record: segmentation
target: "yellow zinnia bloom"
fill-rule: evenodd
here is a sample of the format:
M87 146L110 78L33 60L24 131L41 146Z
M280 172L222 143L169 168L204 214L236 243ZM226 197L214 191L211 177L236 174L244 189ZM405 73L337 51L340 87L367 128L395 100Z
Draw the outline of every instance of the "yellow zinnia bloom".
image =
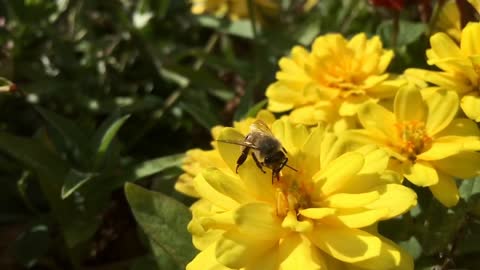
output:
M434 32L444 32L457 41L460 41L461 37L461 27L460 14L455 0L449 0L444 3L439 11L438 17L434 25ZM475 8L477 12L480 12L480 0L468 0L469 3Z
M463 30L459 47L449 36L444 33L437 33L430 38L431 49L427 50L428 64L436 66L443 71L434 71L419 69L407 69L406 74L417 77L446 89L454 90L462 97L460 105L467 117L480 123L480 23L469 23Z
M191 0L192 5L191 12L195 14L200 14L209 13L219 17L229 16L233 20L244 18L249 18L249 13L248 4L247 0ZM255 8L256 12L259 13L274 14L278 13L280 7L278 1L272 0L254 0Z
M216 143L214 140L212 143L213 150L192 149L186 152L185 157L182 163L182 169L184 172L177 180L174 187L178 191L186 195L193 197L199 197L199 196L194 187L193 183L193 179L206 168L213 167L221 169L227 169L228 167L221 157L216 147ZM261 110L255 118L251 117L245 119L234 123L233 125L236 130L243 134L248 134L250 125L258 119L270 125L275 119L273 114L265 110ZM221 126L217 126L211 129L212 138L215 140L223 127Z
M310 131L303 125L294 126L286 118L273 122L272 131L288 153L288 164L297 171L285 167L281 172L280 179L272 184L271 171L263 174L252 158L248 158L239 168L236 175L236 162L242 147L220 142L217 147L222 158L229 167L228 171L209 168L194 179L195 188L202 198L191 207L193 218L189 225L195 247L201 251L187 266L187 270L222 269L260 269L264 270L319 269L413 269L413 259L392 242L371 231L376 222L400 215L416 204L416 196L413 191L397 183L396 174L380 173L386 170L389 155L374 146L366 146L354 152L344 153L345 145L332 134L326 132L319 126ZM218 138L222 140L241 140L244 135L231 128L224 128Z
M447 207L453 206L458 202L459 196L454 178L467 179L479 174L480 154L474 151L480 150L480 132L475 122L465 118L454 119L458 109L458 95L453 91L440 90L428 91L423 91L424 96L421 95L421 91L413 87L405 87L398 92L395 98L393 113L378 104L370 103L361 108L358 117L365 130L356 130L345 132L353 139L371 143L375 143L388 151L392 157L390 168L394 169L415 185L424 187L428 186L436 198Z
M378 36L368 39L365 34L361 32L348 41L341 34L329 34L316 38L313 44L311 53L302 47L297 46L292 49L290 57L285 57L279 60L280 71L276 75L277 81L269 86L266 93L269 102L268 109L274 112L282 112L292 110L290 118L293 122L308 125L316 125L320 120L332 125L334 130L341 130L351 126L356 121L354 116L361 105L368 101L378 101L393 97L398 89L404 82L403 80L392 80L392 76L385 72L394 55L393 51L384 49Z

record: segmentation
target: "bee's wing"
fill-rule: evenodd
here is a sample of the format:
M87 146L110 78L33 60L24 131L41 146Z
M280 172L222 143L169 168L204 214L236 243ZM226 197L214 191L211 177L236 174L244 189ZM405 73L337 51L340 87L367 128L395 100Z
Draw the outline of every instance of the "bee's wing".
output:
M230 140L215 140L218 142L226 143L231 144L238 145L251 148L254 149L259 149L255 145L249 142L242 141Z
M251 132L256 132L263 133L265 134L273 137L274 136L270 129L269 128L266 123L261 120L257 120L251 124L250 128Z

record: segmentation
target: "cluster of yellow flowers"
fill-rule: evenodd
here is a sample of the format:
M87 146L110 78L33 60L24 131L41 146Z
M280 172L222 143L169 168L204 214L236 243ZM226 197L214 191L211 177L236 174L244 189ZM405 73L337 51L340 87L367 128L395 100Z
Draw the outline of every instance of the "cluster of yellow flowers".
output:
M459 199L456 180L470 178L480 174L480 131L476 122L480 122L480 23L470 23L462 30L459 47L447 34L437 33L430 38L431 48L427 52L428 64L437 66L441 71L409 69L403 74L390 74L385 72L393 56L393 51L384 49L378 36L368 39L365 34L359 34L348 40L338 34L329 34L316 38L310 51L302 47L293 47L290 56L279 60L280 70L267 90L268 110L260 111L256 117L234 123L234 127L217 127L213 129L213 150L206 151L197 149L187 152L182 175L176 185L177 190L200 199L191 206L193 217L189 225L195 247L201 252L187 265L187 270L270 269L413 269L413 258L395 244L377 233L376 224L380 221L393 218L407 211L418 203L415 192L402 184L404 178L416 186L428 187L437 200L447 207L455 206ZM282 169L278 180L272 181L271 171L261 172L254 159L250 157L237 169L237 160L242 152L242 146L223 142L243 141L254 120L261 120L269 126L273 135L285 149L291 168ZM290 112L277 120L272 112Z

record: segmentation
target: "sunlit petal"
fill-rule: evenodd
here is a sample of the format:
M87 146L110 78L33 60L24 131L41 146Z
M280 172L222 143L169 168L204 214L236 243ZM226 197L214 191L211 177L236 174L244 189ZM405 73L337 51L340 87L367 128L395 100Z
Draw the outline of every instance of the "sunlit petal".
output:
M412 165L406 168L407 169L404 173L404 176L411 182L418 186L430 186L438 183L438 175L435 169L429 163L421 161L417 161Z
M380 255L381 251L381 240L375 236L360 230L356 229L318 225L311 233L309 239L318 247L328 254L339 260L351 263L363 261Z
M436 184L429 187L435 198L441 202L444 206L448 207L452 207L456 205L459 199L459 195L457 187L455 181L452 177L442 173L439 173L439 182Z
M428 134L432 136L441 131L449 125L455 116L457 112L459 104L458 95L453 91L439 90L434 93L426 100L428 108L428 115L426 123L426 129Z
M419 90L414 87L405 87L399 90L395 97L394 106L394 110L397 121L411 121L413 120L424 121L426 117L427 113L427 108L423 100Z
M281 227L281 221L276 214L276 210L270 204L262 203L250 203L243 205L235 211L234 216L235 223L238 227L241 232L246 234L255 235L260 238L265 239L272 239L279 238L284 232Z
M288 269L323 270L327 270L326 266L324 262L324 259L321 253L310 241L301 237L297 234L291 234L282 241L279 246L279 253L280 269Z
M462 152L456 155L448 157L444 159L433 161L434 165L447 174L461 179L467 179L475 176L480 174L480 167L477 165L480 164L480 153L467 151L469 152Z
M235 230L231 230L226 232L216 245L215 254L218 262L228 267L236 269L241 268L255 261L263 254L277 244L278 240L268 240L257 238L252 235L244 234Z

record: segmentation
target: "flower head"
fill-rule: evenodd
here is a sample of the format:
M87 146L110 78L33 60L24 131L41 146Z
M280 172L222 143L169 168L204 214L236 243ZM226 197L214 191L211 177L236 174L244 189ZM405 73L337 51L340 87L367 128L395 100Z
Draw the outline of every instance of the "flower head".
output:
M461 24L460 13L457 4L455 0L446 0L440 8L437 20L435 21L434 28L434 32L443 32L447 34L455 40L460 42L461 36ZM479 13L480 9L480 0L467 0Z
M371 103L364 106L359 113L359 119L365 129L346 132L353 138L363 140L369 143L375 143L388 151L392 157L390 165L412 183L418 186L428 186L438 200L446 206L450 207L456 204L459 198L458 192L455 182L455 178L465 179L475 176L480 172L477 165L480 161L480 154L474 151L480 150L480 131L473 121L464 118L454 119L458 109L458 98L455 92L435 89L423 91L424 97L416 87L405 87L398 92L395 98L393 113L377 104Z
M314 41L311 53L299 46L294 47L291 52L291 56L282 58L279 63L281 69L276 75L277 81L268 87L266 94L269 100L268 109L275 112L281 112L291 110L290 119L295 122L314 126L319 120L332 124L334 129L341 129L352 125L352 117L356 114L359 107L367 101L377 101L394 96L396 91L403 81L392 80L391 76L385 72L393 56L393 51L383 49L380 39L376 37L368 39L364 33L355 35L352 39L347 40L339 34L329 34L319 37Z
M227 164L224 161L216 148L217 143L213 140L212 144L213 150L192 149L186 152L186 155L182 163L182 168L184 172L178 179L174 186L176 190L186 195L193 197L199 197L198 193L197 193L193 184L193 179L205 169L212 167L224 170L228 168ZM275 119L274 115L265 110L261 110L255 118L249 117L241 121L234 122L234 128L242 134L247 134L249 130L249 126L257 119L261 120L266 123L271 124ZM211 129L212 138L217 139L223 126L217 126Z
M188 227L193 236L194 245L201 251L187 267L188 270L205 269L337 269L346 265L368 269L413 269L412 259L391 242L369 229L378 221L391 218L404 212L416 203L416 196L413 191L397 183L396 174L380 173L385 171L388 163L388 154L374 146L367 146L353 152L345 153L345 144L319 126L310 131L304 126L294 126L286 118L273 123L272 132L288 153L288 162L296 171L286 168L281 171L280 179L272 184L270 172L263 173L252 158L248 158L235 174L237 159L241 153L240 146L223 143L218 145L218 150L222 158L229 167L228 171L211 168L204 171L195 178L194 183L201 199L192 206L193 218ZM218 138L224 140L235 140L243 138L243 134L231 128L224 128Z
M434 71L419 69L410 69L405 72L409 75L418 77L443 88L456 91L461 97L461 107L468 118L480 122L480 27L480 23L470 23L463 29L461 37L460 48L446 33L437 33L430 38L431 49L427 50L428 64L437 66L442 71Z
M248 0L191 0L192 4L191 11L192 13L197 14L209 13L219 17L229 16L232 19L236 20L234 19L249 18ZM276 14L279 10L279 5L277 1L271 0L254 0L254 2L257 13Z

